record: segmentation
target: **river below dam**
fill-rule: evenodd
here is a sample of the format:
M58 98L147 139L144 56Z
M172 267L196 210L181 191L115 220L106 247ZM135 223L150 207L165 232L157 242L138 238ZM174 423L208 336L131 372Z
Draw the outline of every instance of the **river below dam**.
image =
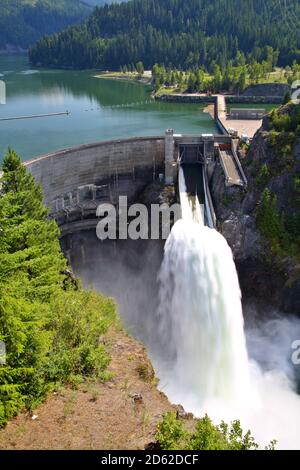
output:
M203 112L203 106L192 104L179 104L155 102L151 97L151 87L140 83L123 80L96 78L97 71L48 70L44 69L33 70L28 62L27 56L0 56L0 79L6 83L6 104L0 106L0 162L8 146L14 148L24 160L60 149L93 142L137 136L163 135L166 128L173 128L175 132L193 134L216 132L215 123L209 114ZM67 112L71 114L66 115L43 117L32 119L1 121L4 118Z

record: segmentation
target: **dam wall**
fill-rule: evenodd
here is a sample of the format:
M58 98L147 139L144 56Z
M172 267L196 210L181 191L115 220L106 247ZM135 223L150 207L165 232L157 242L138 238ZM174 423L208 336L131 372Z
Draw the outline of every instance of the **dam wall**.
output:
M156 101L190 104L216 104L216 95L212 95L210 96L206 95L186 94L167 94L156 97ZM263 96L249 95L224 95L226 103L245 104L282 104L283 100L283 96L267 95Z
M169 102L179 103L192 104L208 104L215 103L216 101L216 96L212 95L211 96L202 94L189 94L180 93L176 94L164 94L160 96L155 97L156 101Z
M172 129L167 129L164 136L140 137L89 144L67 149L41 156L25 162L25 165L43 189L45 203L49 208L49 214L60 226L62 236L95 228L99 220L97 209L100 204L113 204L119 215L119 196L127 196L127 205L143 200L144 191L154 182L158 182L173 186L177 179L178 163L194 163L204 165L208 184L216 163L223 156L218 150L226 151L226 160L223 166L225 179L232 185L246 186L247 182L242 179L239 162L234 160L235 155L232 146L232 138L228 135L214 134L185 135L174 134Z
M263 96L238 95L234 96L226 96L226 103L231 104L231 103L238 104L276 104L281 105L283 102L283 97L281 96Z
M37 182L42 185L44 193L44 202L49 208L51 217L56 219L61 228L62 234L96 226L96 210L99 204L107 202L117 204L119 195L127 195L129 203L134 201L142 190L158 178L160 173L164 173L165 157L165 137L156 137L143 137L96 143L68 149L41 156L25 162L26 166Z

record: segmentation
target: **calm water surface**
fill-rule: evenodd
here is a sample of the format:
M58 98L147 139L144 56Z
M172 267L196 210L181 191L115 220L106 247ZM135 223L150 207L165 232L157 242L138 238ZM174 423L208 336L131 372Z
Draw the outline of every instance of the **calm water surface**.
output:
M7 105L0 105L0 118L18 116L69 111L71 115L12 121L0 121L0 161L8 146L12 147L25 159L67 147L91 142L145 135L163 135L166 128L173 128L176 133L216 133L215 123L208 114L203 112L203 106L154 102L150 97L150 87L137 83L95 78L96 71L32 70L26 56L0 57L0 79L5 81L7 90Z

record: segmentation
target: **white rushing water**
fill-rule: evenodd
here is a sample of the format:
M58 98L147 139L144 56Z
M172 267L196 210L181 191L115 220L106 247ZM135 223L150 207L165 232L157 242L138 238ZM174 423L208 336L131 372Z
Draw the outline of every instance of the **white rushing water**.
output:
M179 178L182 219L176 223L165 245L165 253L160 275L160 302L159 313L160 337L164 344L170 344L171 353L168 366L173 380L169 380L165 390L175 401L189 403L189 408L206 408L209 403L226 401L236 404L249 388L249 371L243 323L240 288L231 250L223 236L216 231L204 226L202 212L197 198L187 197L184 179L184 175L181 168ZM195 403L194 390L200 391Z
M248 360L241 301L241 294L236 270L231 250L223 236L215 230L204 226L203 219L198 201L186 194L183 173L181 169L179 182L182 211L182 219L175 224L165 246L164 257L159 278L160 283L157 336L160 344L152 358L160 380L160 387L168 396L172 402L182 404L189 411L200 417L206 412L218 423L222 420L240 419L244 427L250 428L258 441L263 444L272 439L278 439L280 448L300 448L300 436L297 432L297 423L300 417L300 397L291 389L291 384L286 376L279 372L263 373L258 364Z

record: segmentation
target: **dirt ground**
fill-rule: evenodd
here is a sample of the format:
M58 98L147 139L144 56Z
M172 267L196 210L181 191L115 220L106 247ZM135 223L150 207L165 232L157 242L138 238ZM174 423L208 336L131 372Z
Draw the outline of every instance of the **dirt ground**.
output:
M0 431L0 449L40 450L45 449L56 449L60 450L75 449L106 450L125 449L144 449L147 444L153 442L157 424L161 419L163 413L174 409L168 401L165 395L158 391L153 374L153 370L143 346L123 331L119 331L113 334L110 339L111 343L109 347L112 357L110 369L113 373L113 378L105 383L93 381L87 381L76 389L62 388L53 394L30 415L25 413L19 415Z

